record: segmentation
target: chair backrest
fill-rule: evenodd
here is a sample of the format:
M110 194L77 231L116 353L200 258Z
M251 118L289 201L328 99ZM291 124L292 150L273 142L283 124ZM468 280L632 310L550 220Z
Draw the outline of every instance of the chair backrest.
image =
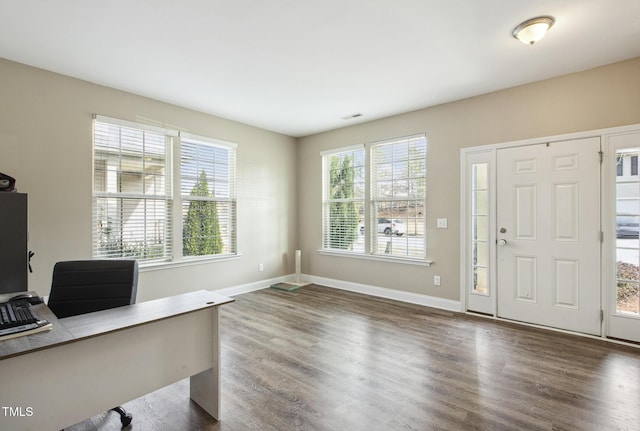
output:
M62 318L116 307L135 303L137 291L138 271L138 265L136 260L86 260L82 261L68 261L55 263L51 289L49 297L48 306L58 318Z

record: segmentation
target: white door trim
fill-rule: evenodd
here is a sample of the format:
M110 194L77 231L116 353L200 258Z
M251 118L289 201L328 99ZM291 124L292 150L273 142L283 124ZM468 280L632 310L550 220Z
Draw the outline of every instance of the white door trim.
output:
M470 155L485 152L491 154L493 176L493 181L490 186L490 193L495 196L496 189L495 178L495 161L497 149L523 146L537 144L541 142L553 142L586 138L591 137L599 137L603 146L602 150L605 156L609 153L608 137L613 135L640 131L640 124L631 125L540 137L464 148L460 149L460 224L461 228L460 237L460 303L462 312L467 312L467 297L469 281L467 241L469 235L467 223L469 213L468 200L468 189L467 160ZM609 183L607 163L603 163L601 171L601 228L604 233L603 251L601 261L601 302L605 318L603 319L601 329L601 338L616 342L608 338L608 323L611 312L611 296L616 284L611 285L610 280L613 269L610 263L611 243L608 239L611 235L611 200ZM490 253L490 262L491 272L495 271L497 258L494 247L493 253ZM491 291L495 293L495 274L491 278ZM490 234L490 241L495 242L495 228ZM495 304L490 317L497 319ZM492 206L494 213L496 208Z
M496 265L494 264L496 256L495 238L496 226L495 222L496 204L496 195L495 166L497 153L495 148L476 150L470 147L469 151L461 151L460 169L461 177L460 209L461 207L460 232L460 243L461 257L460 262L461 290L460 295L461 311L465 312L472 301L484 301L482 313L496 318L497 304L496 287ZM489 295L484 298L473 298L471 290L472 276L470 265L471 259L469 246L471 234L471 226L469 214L471 210L470 205L471 196L470 195L472 178L468 175L470 166L475 163L484 163L488 164L489 168L488 189L490 210L488 228L488 252L489 260L488 283Z
M608 271L604 276L605 284L612 287L604 298L608 310L605 321L607 334L612 337L640 342L640 316L616 312L617 306L616 294L617 264L617 246L618 240L616 236L617 186L617 178L615 164L615 160L619 149L640 147L640 128L628 132L608 134L605 144L605 162L603 168L607 170L604 185L608 191L603 196L604 205L616 209L616 211L609 211L603 214L604 248L603 258L609 264L604 268Z

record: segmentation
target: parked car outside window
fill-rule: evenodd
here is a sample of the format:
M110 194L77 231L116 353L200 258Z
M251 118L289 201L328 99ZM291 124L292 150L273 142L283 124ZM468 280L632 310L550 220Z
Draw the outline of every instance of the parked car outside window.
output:
M638 238L640 230L639 227L640 216L622 215L618 215L616 218L616 234L617 238Z
M379 218L377 225L377 232L389 236L393 234L399 236L403 235L406 231L406 227L403 221L399 219ZM364 224L360 222L359 227L360 234L364 234Z

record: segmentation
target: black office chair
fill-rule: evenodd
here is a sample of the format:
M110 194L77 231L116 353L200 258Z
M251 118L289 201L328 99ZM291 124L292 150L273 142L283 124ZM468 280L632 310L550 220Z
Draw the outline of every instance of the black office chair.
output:
M53 273L52 284L48 302L48 306L58 318L63 318L117 307L135 303L137 291L138 271L138 265L136 260L86 260L84 261L68 261L55 263ZM110 409L120 414L121 423L124 428L132 422L132 417L121 406Z

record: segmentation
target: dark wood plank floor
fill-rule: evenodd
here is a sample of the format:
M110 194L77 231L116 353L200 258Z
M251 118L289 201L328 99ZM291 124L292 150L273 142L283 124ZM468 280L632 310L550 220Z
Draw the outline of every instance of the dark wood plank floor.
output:
M268 289L238 296L235 303L222 307L222 410L220 423L213 420L188 398L187 379L124 405L135 417L128 430L214 430L219 431L280 430L590 430L640 430L640 349L564 334L396 302L318 286L308 286L292 293ZM76 431L120 429L116 413L102 414L68 429Z

